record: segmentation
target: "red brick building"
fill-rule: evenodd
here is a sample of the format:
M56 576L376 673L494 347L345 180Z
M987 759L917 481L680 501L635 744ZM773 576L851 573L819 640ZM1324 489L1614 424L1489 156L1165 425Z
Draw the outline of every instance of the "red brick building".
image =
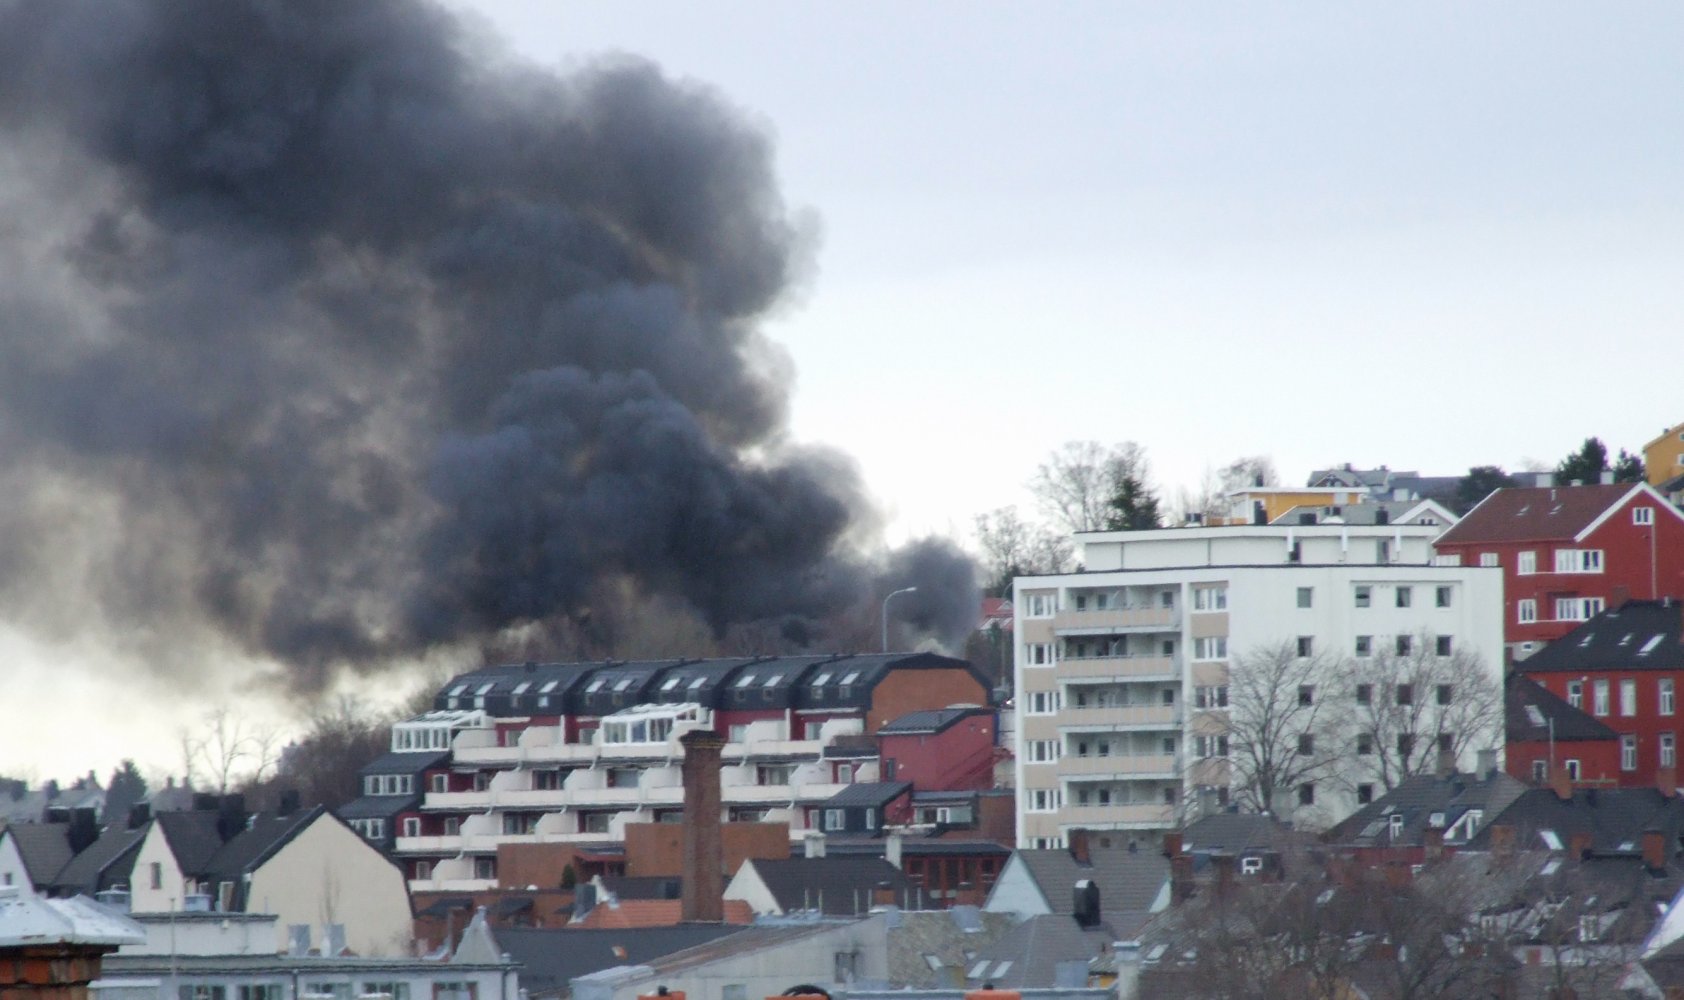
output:
M1440 561L1463 565L1498 565L1504 574L1505 641L1511 660L1522 660L1601 611L1630 598L1684 597L1684 515L1646 483L1500 489L1495 491L1435 542Z
M1674 598L1657 601L1631 601L1590 618L1518 666L1521 674L1616 733L1615 760L1593 764L1581 757L1579 784L1603 779L1620 786L1635 787L1666 784L1666 774L1677 775L1679 738L1684 734L1684 717L1679 714L1679 692L1684 680L1684 605ZM1513 773L1515 751L1511 745L1509 768ZM1567 761L1558 742L1557 760Z
M1620 735L1611 727L1518 672L1511 672L1505 682L1505 769L1511 776L1534 785L1552 784L1560 776L1570 785L1619 784Z

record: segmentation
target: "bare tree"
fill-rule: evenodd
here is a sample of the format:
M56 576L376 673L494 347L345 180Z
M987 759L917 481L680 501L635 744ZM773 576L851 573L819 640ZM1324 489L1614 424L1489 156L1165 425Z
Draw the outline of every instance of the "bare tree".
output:
M272 727L255 723L235 713L224 704L207 712L197 730L181 729L179 736L185 771L189 784L202 772L218 793L225 793L239 784L257 780L274 767L279 743L278 732Z
M1478 655L1464 650L1447 651L1434 635L1424 632L1370 638L1372 655L1344 660L1339 694L1355 728L1357 760L1367 774L1388 791L1408 777L1436 772L1441 762L1461 762L1470 752L1498 746L1504 712L1501 685Z
M1269 456L1258 455L1238 458L1223 468L1219 475L1222 493L1226 493L1250 487L1269 487L1279 485L1280 481L1272 460Z
M1311 785L1336 773L1345 757L1348 714L1336 706L1341 667L1334 656L1304 648L1301 640L1291 639L1247 651L1235 659L1228 682L1230 757L1234 773L1234 789L1241 803L1257 810L1281 813L1301 786Z
M1069 533L1101 529L1130 530L1158 526L1158 501L1150 485L1149 468L1143 447L1135 442L1123 442L1109 446L1092 441L1067 442L1040 465L1028 486L1048 517Z
M1016 576L1062 572L1068 565L1072 549L1069 539L1023 519L1015 507L1008 506L975 516L975 537L982 552L987 592L998 596L1009 592L1012 581Z

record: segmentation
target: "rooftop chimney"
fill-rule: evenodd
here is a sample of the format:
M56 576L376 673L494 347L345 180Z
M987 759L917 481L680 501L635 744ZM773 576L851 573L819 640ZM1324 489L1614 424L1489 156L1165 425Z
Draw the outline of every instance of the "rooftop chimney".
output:
M1507 824L1498 824L1490 827L1490 850L1493 856L1502 860L1507 860L1513 856L1515 848L1515 831L1513 827Z
M893 865L898 868L902 868L902 861L903 843L901 833L889 833L885 839L885 858Z
M1497 752L1493 747L1478 751L1477 758L1478 780L1487 781L1494 779L1497 769Z
M1665 835L1660 829L1646 829L1642 834L1641 842L1644 863L1649 869L1657 871L1665 869L1667 860L1666 841Z
M1091 864L1090 841L1089 830L1079 828L1070 830L1067 835L1069 852L1076 863L1086 866Z
M1553 769L1550 778L1550 786L1560 801L1569 801L1572 797L1572 782L1565 767Z
M1581 831L1570 834L1568 844L1568 854L1570 859L1576 861L1583 860L1591 850L1594 842L1593 834L1586 831Z
M1675 768L1669 767L1657 770L1656 784L1657 789L1664 798L1674 798L1677 793L1677 774Z
M682 765L684 800L682 826L682 857L685 873L681 901L681 919L686 922L723 922L722 896L724 889L722 857L720 759L725 739L715 731L698 729L687 732L679 738L684 750Z
M288 816L299 810L301 803L300 792L296 789L286 789L280 793L278 805L276 811L279 816Z
M1610 469L1600 471L1599 482L1603 485L1612 485L1615 480L1615 473Z
M825 858L826 838L822 832L810 831L803 836L803 856L807 858Z

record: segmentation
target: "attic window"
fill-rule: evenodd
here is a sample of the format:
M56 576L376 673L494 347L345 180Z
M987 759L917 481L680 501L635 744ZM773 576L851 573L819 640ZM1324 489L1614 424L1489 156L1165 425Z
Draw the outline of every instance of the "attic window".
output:
M844 676L840 682L841 685L845 686L853 684L859 676L860 672L856 670L850 672Z
M746 673L736 681L735 687L740 688L744 688L752 684L755 679L756 675L752 673Z
M625 677L618 681L614 687L614 691L619 692L623 692L629 688L633 681L633 677Z
M832 675L830 672L822 672L809 684L813 688L817 688L821 687L829 681Z
M480 686L475 692L476 696L484 696L492 690L494 686L494 682L489 682Z
M459 697L464 694L468 687L467 683L463 683L456 686L450 690L449 695L451 697Z
M1553 851L1559 851L1563 849L1563 844L1558 834L1554 830L1548 829L1539 831L1539 837L1545 844L1547 848Z
M776 686L781 679L781 675L772 675L767 677L763 684L763 687L770 688Z
M1541 711L1536 705L1529 704L1525 706L1526 713L1531 724L1535 726L1542 726L1546 725L1546 720Z
M518 696L526 692L531 686L531 681L521 681L511 692L512 696Z
M1595 636L1595 632L1587 632L1580 641L1579 644L1581 648L1589 646L1594 640Z
M1656 634L1648 640L1645 644L1639 651L1637 655L1644 656L1650 654L1661 642L1663 638L1663 634Z
M606 680L602 678L596 678L586 687L586 693L594 693L600 690L605 685Z
M687 690L693 691L701 687L706 681L706 676L699 676L691 680Z
M1623 647L1629 645L1634 636L1633 633L1626 633L1620 640L1618 644Z
M544 683L539 689L539 694L550 694L559 684L559 680L551 680Z
M681 680L679 677L673 677L664 682L660 690L665 691L669 691L677 687Z

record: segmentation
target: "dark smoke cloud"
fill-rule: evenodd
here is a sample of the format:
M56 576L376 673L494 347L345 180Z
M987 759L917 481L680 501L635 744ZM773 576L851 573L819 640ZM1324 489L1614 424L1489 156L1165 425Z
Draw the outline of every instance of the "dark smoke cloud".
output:
M857 545L871 518L852 467L840 457L784 447L785 362L756 326L806 264L807 240L776 192L767 139L711 93L675 84L640 60L602 61L564 78L517 66L478 45L438 6L380 0L0 0L0 221L0 479L0 612L21 623L67 630L102 626L162 664L194 640L287 663L293 688L314 691L340 668L373 666L581 610L620 578L648 597L680 598L716 630L751 621L803 622L892 586L921 586L899 615L926 632L953 638L975 617L970 563L942 544L921 544L874 568Z

